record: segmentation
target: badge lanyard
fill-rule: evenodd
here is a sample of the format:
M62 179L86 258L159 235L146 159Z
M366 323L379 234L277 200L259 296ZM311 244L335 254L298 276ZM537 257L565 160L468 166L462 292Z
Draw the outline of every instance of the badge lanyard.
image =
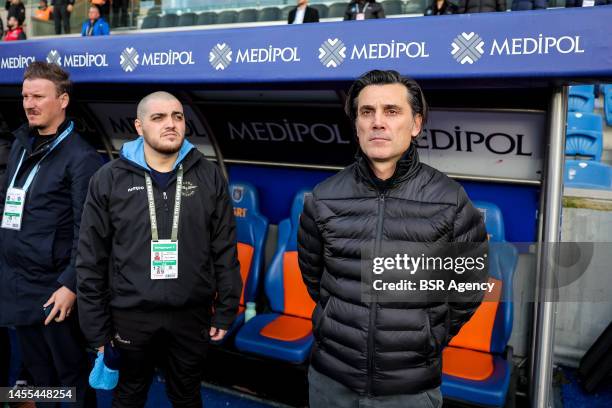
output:
M39 170L41 162L72 132L74 125L71 121L69 126L53 143L43 157L39 160L30 173L27 178L26 181L21 189L26 193L36 175ZM9 188L13 188L18 173L25 157L26 149L24 148L22 155L12 179Z
M178 232L182 191L183 169L181 164L178 170L176 183L175 202L171 235L171 240L159 239L153 191L151 178L149 174L145 172L145 182L147 191L149 211L151 226L151 280L166 279L178 279Z
M45 159L72 131L74 126L73 122L70 122L69 127L56 138L43 156L34 166L29 173L23 186L19 188L14 187L17 176L25 158L27 149L24 149L9 186L7 190L1 225L2 228L20 231L21 227L27 192L38 172L41 164Z

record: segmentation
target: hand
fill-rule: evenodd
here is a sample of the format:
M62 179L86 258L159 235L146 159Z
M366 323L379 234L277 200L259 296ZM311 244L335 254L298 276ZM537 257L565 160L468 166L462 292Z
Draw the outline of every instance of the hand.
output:
M227 330L225 330L219 329L215 327L211 327L209 332L210 338L213 341L219 341L223 339L227 332Z
M73 10L73 6L74 5L70 4L68 5L67 6L67 10L70 14Z
M55 291L43 306L44 307L54 303L54 306L44 323L46 326L55 318L55 321L59 323L65 320L70 314L76 298L76 294L64 286ZM55 317L59 312L59 316L56 319Z
M101 353L104 353L105 348L103 347L105 346L101 346L97 348L97 351Z

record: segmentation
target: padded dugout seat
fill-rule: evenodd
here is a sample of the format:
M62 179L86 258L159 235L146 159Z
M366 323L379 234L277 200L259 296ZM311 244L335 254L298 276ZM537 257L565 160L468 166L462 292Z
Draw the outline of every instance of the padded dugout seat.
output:
M568 111L587 112L593 112L594 108L595 96L595 89L594 85L580 85L576 86L569 86L568 103Z
M290 218L283 220L279 224L277 249L264 280L265 290L272 312L258 315L245 324L238 333L235 340L236 347L241 351L299 364L305 362L309 355L313 341L311 317L315 304L309 295L303 282L297 259L297 234L299 226L299 218L303 208L305 191L299 191L293 201Z
M263 267L264 248L268 229L268 219L259 213L259 198L256 188L248 183L236 182L230 184L229 189L235 216L237 233L237 247L241 278L243 283L243 289L240 300L238 314L234 322L228 331L228 337L244 324L244 313L247 302L255 301L256 299Z
M569 112L567 118L566 141L566 156L577 156L583 159L600 161L603 150L603 134L602 117L598 114L582 112Z
M475 201L474 205L480 210L483 215L491 244L489 252L489 282L496 282L496 287L491 293L485 295L485 299L471 318L443 351L443 361L442 394L447 398L478 405L499 407L504 406L509 387L512 370L512 361L507 352L507 344L512 331L513 317L512 288L513 276L518 260L518 253L515 247L505 241L504 225L501 210L495 204Z

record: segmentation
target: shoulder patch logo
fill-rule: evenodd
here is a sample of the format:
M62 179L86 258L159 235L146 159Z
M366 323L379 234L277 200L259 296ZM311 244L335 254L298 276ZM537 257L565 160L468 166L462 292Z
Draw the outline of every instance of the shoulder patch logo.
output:
M183 183L182 190L182 196L185 197L189 197L193 196L196 192L198 186L195 185L188 181L184 181Z

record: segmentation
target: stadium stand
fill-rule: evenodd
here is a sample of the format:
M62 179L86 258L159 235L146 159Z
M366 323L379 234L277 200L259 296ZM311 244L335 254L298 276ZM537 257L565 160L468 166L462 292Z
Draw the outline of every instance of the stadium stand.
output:
M177 26L178 20L178 16L175 14L165 14L160 18L158 27L160 28L164 28L173 27Z
M612 167L604 163L600 163L595 161L573 160L566 160L565 165L564 182L566 187L587 189L608 190L612 190Z
M280 17L281 13L279 8L275 7L268 7L258 11L257 17L257 21L275 21L280 19Z
M198 23L198 18L197 14L193 13L184 13L179 16L177 25L180 26L188 26L197 25Z
M383 2L382 1L383 10L384 8L385 15L389 16L392 15L399 15L403 14L403 2L400 0L387 0Z

